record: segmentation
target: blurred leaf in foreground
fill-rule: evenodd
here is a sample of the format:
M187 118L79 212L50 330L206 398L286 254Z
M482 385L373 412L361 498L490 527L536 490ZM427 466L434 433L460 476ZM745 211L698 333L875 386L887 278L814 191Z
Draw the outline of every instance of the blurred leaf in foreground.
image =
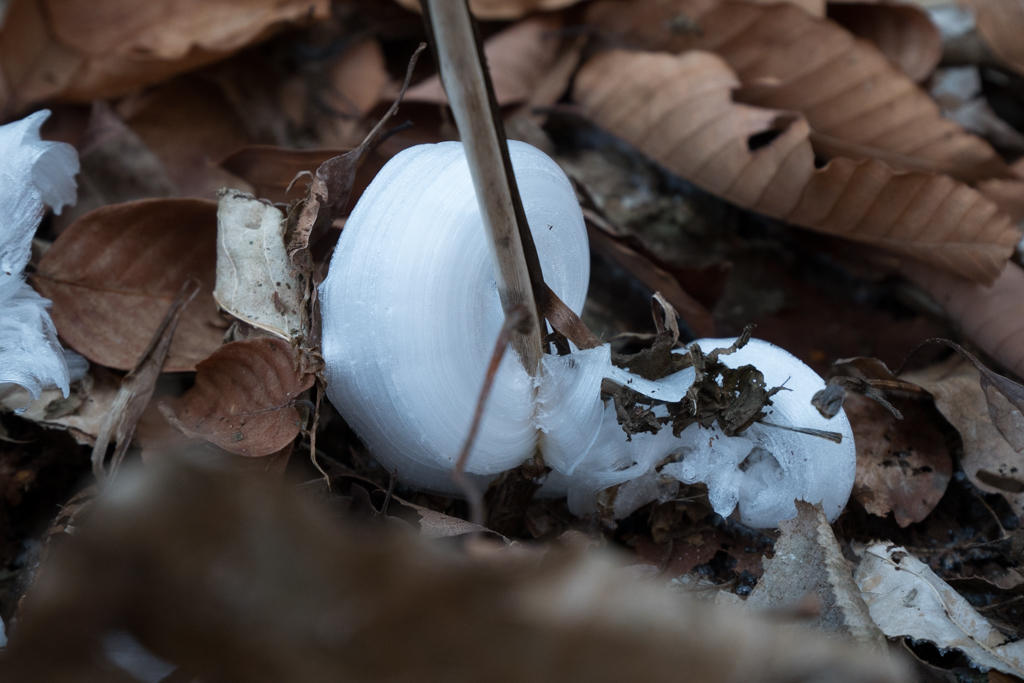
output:
M94 681L115 670L103 647L110 632L126 633L148 652L202 680L289 681L549 681L591 683L630 680L697 680L883 682L908 680L900 663L769 620L680 600L656 586L636 582L605 557L553 551L540 555L522 550L477 553L476 561L378 524L370 533L339 523L312 501L269 481L247 478L171 460L123 477L51 555L25 600L19 624L0 660L3 681Z

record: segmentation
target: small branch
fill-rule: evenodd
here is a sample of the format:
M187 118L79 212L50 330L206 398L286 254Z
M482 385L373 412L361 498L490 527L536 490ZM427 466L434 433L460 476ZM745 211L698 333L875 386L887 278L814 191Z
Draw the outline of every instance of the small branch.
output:
M517 306L524 306L534 324L513 334L512 343L527 371L533 376L537 373L542 351L543 309L547 296L539 261L522 205L512 168L505 133L481 47L466 0L426 0L423 5L426 28L434 50L440 77L448 98L465 150L488 239L501 303L507 318Z
M516 331L530 318L526 308L521 305L514 307L507 317L498 336L479 396L472 422L463 447L452 473L452 478L466 496L471 508L471 521L481 527L485 524L482 495L465 474L465 469L482 420L485 407L498 369L505 352Z

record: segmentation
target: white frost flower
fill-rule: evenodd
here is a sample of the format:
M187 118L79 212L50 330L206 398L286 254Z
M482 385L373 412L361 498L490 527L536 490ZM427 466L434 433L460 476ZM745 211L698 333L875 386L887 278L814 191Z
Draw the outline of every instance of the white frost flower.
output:
M409 148L392 159L367 188L348 219L320 293L328 396L378 460L410 485L440 491L457 491L450 476L475 410L477 398L503 317L477 200L461 143L448 142ZM799 360L768 342L754 340L721 361L730 368L750 364L762 372L768 387L785 386L767 409L767 419L734 437L693 423L677 438L671 427L627 438L618 422L614 406L600 398L604 379L665 403L681 402L696 378L693 366L653 382L612 365L609 345L558 356L546 354L537 377L530 377L511 351L500 364L466 470L482 485L540 452L552 471L539 495L567 495L570 510L580 515L597 510L597 492L633 481L629 504L615 501L623 516L655 498L661 479L707 483L713 508L725 517L737 509L744 524L767 529L796 514L795 499L822 504L830 519L836 519L847 501L854 481L856 457L852 431L843 412L827 420L810 404L814 394L826 386L821 378ZM574 313L582 312L589 280L589 249L586 228L572 185L554 161L527 144L509 141L509 153L546 282ZM840 444L794 430L807 428L841 434ZM695 341L706 352L731 345L733 338ZM664 404L655 407L656 417L668 417Z
M55 386L68 396L70 380L67 362L48 311L50 302L39 295L25 282L24 271L31 254L31 241L48 205L58 215L65 205L74 204L76 197L75 176L80 169L76 151L69 144L40 140L39 129L51 112L42 110L23 119L0 127L0 396L16 385L24 387L33 398L38 398L42 389Z

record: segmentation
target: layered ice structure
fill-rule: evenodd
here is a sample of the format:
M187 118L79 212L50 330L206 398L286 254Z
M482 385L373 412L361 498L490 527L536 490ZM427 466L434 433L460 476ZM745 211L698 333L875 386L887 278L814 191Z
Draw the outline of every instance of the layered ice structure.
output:
M48 311L50 302L35 292L25 281L23 272L31 256L31 243L47 205L58 215L64 206L76 202L75 176L80 168L77 153L70 144L40 140L39 130L51 112L42 110L23 119L0 127L0 397L16 385L25 388L32 399L38 398L43 388L57 387L68 397L70 376L65 356ZM79 366L85 361L72 353Z
M461 142L410 147L391 160L368 187L347 221L320 293L328 396L378 460L412 486L439 491L455 491L450 474L466 436L503 317L479 209ZM601 382L607 379L665 403L681 402L695 379L692 367L654 382L612 365L609 345L544 358L539 376L530 378L511 349L502 362L466 469L483 482L521 464L539 450L552 472L541 493L566 496L576 514L594 512L599 491L629 482L705 482L716 512L729 516L737 507L743 523L764 529L796 514L794 499L823 504L830 520L840 514L851 492L855 469L854 440L844 413L826 420L810 403L825 382L795 357L767 342L752 339L743 349L720 358L729 368L750 364L762 372L769 387L782 386L764 420L734 437L693 424L675 438L671 426L627 440L612 404L601 399ZM577 315L582 311L589 279L589 245L583 218L572 186L556 163L529 144L508 142L516 178L547 283ZM655 498L657 486L633 486L631 509ZM784 427L822 430L841 434L841 444ZM696 341L705 352L732 344L732 339ZM661 404L655 414L668 415Z

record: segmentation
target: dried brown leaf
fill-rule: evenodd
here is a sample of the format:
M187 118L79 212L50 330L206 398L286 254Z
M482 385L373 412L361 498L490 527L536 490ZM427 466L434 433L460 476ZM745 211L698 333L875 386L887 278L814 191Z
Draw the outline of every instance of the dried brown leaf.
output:
M739 83L727 64L716 55L694 51L679 56L611 51L591 59L578 73L574 93L587 115L600 126L627 141L674 172L700 186L739 205L803 226L924 260L973 280L989 282L995 279L1019 238L1008 217L977 191L946 176L920 171L896 171L878 159L851 160L839 157L818 170L815 166L808 121L785 112L734 103L730 93ZM758 143L764 134L770 136L767 144Z
M514 20L534 12L559 10L575 4L581 0L469 0L469 7L476 18L483 20ZM406 9L417 12L421 12L420 0L396 0L397 3Z
M131 0L13 0L0 32L0 63L9 88L7 107L17 109L55 97L78 101L121 96L143 86L224 58L251 43L264 39L281 26L328 17L329 0L157 0L142 3Z
M78 218L92 210L106 205L147 198L176 196L178 191L159 157L147 146L143 140L122 121L106 102L96 101L93 105L82 143L78 148L81 170L77 177L78 197L75 205L54 218L56 231L60 232Z
M967 359L953 355L948 361L935 366L903 375L904 379L914 382L931 393L939 410L959 432L963 440L964 452L961 464L970 481L984 492L1004 495L1016 515L1024 515L1024 448L1017 450L1009 441L992 418L989 398L981 385L981 374Z
M884 157L891 165L897 157L905 160L908 168L921 168L944 173L968 182L995 177L1012 177L1008 167L988 143L941 116L940 107L869 42L860 40L834 22L817 18L790 4L763 5L731 0L631 0L627 2L601 2L588 11L588 20L603 32L634 46L677 53L693 49L717 52L735 71L743 88L736 95L737 101L761 107L802 112L816 134L847 144L846 157L858 149L862 158Z
M1018 72L1024 74L1024 42L1020 39L1024 30L1024 3L1020 0L965 0L964 4L974 9L977 30L995 55Z
M849 394L843 407L853 429L857 451L857 472L852 496L862 504L869 513L882 517L892 512L901 528L925 519L944 494L952 473L952 462L944 435L934 426L938 416L919 400L889 397L904 418L899 420L876 401L856 394Z
M913 81L921 82L928 78L938 65L942 55L943 47L941 34L926 12L917 6L906 4L892 4L885 2L829 2L826 15L854 35L872 42L890 61L896 65Z
M302 393L313 385L315 379L312 374L304 374L295 370L291 346L283 340L263 338L232 342L221 347L208 358L198 364L195 384L182 398L168 402L188 436L202 438L230 452L251 457L264 456L279 451L290 443L302 428L302 419L296 407Z
M902 266L902 272L938 302L961 331L983 350L1019 376L1024 377L1024 337L1021 333L1021 322L1024 318L1024 270L1014 263L1010 262L990 287L974 283L924 264L907 260Z
M194 301L185 309L163 371L188 371L220 345L226 327L212 295L216 264L216 202L192 199L150 199L103 207L83 216L60 235L41 260L33 282L36 288L54 303L53 318L61 337L74 349L99 365L125 370L134 367L184 282L194 275L203 287Z
M216 160L249 143L250 139L242 122L220 88L215 84L197 76L185 76L162 85L136 98L127 98L118 106L128 125L160 159L181 195L213 200L218 189L227 186L246 191L250 189L235 177L216 165Z
M505 105L528 101L551 69L557 57L561 40L558 30L562 26L559 17L542 15L523 20L489 38L483 45L498 105ZM448 101L439 78L435 75L409 89L404 98L405 102L423 102L445 105Z

